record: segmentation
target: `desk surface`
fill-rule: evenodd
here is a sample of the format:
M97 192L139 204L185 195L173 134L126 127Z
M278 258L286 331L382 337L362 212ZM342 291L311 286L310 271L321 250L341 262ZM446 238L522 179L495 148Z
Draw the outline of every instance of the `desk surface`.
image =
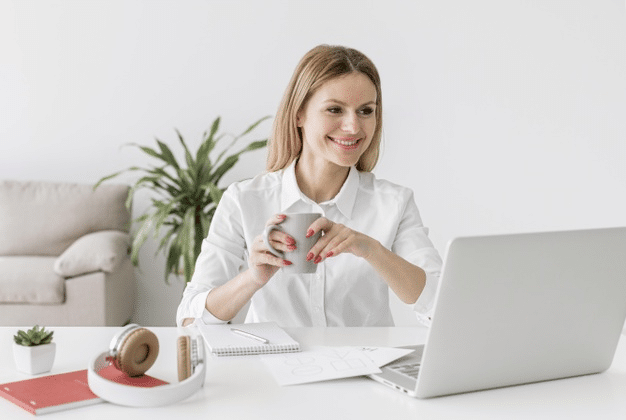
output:
M134 417L157 419L185 418L238 419L353 419L448 419L452 418L475 419L587 419L591 418L626 419L626 341L623 336L610 370L601 374L424 400L411 398L364 377L285 387L279 386L257 356L221 358L212 358L208 360L206 382L202 390L181 403L165 407L141 409L123 407L106 403L45 415L45 419L124 419ZM396 327L392 328L292 328L287 331L306 348L312 345L348 345L395 346L424 343L427 331L420 327ZM118 329L107 327L56 327L57 357L51 374L84 369L94 355L107 349L111 338ZM168 381L176 382L176 360L175 339L181 330L176 328L151 328L160 339L160 357L148 373ZM30 378L14 369L11 342L17 327L0 327L0 383ZM33 419L32 415L0 397L0 412L3 419Z

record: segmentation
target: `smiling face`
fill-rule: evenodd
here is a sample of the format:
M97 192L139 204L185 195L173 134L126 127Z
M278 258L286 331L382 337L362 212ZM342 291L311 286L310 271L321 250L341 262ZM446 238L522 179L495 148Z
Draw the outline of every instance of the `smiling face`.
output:
M344 167L349 167L356 164L363 153L371 143L376 127L376 111L377 95L375 86L365 74L358 72L354 72L327 81L315 91L297 115L297 126L301 129L302 137L302 150L300 159L315 164L318 168L329 164Z

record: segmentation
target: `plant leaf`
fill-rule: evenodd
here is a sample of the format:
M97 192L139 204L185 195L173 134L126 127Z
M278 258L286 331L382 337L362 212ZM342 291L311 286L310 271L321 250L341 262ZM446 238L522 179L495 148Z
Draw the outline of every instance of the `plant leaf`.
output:
M161 160L164 160L162 156L157 152L153 149L146 146L138 145L140 144L131 143L131 145L137 147L145 153L151 156Z
M242 137L246 135L252 131L260 124L264 121L271 117L271 116L268 115L261 118L248 127L245 131L238 136L238 137Z
M175 130L177 134L177 135L180 142L183 147L185 153L185 157L187 165L190 169L194 167L195 167L195 162L185 141L183 137L180 132L176 129Z
M168 285L169 283L169 275L172 273L177 273L179 268L179 264L181 255L181 249L179 244L175 240L170 246L169 251L167 255L166 267L165 272L165 280Z
M158 139L156 139L157 143L158 144L161 151L161 159L165 161L168 164L172 166L176 169L180 169L180 167L174 155L169 147L163 142Z
M141 247L145 242L154 225L153 219L151 217L147 217L143 222L132 243L131 250L131 260L134 265L138 265L139 251Z
M220 127L221 117L218 116L213 122L211 126L209 134L205 136L205 138L202 143L197 152L196 161L199 162L202 160L206 161L216 142L215 135Z
M241 154L264 147L267 143L267 140L260 140L251 143L246 147L238 152L226 158L224 162L217 168L210 178L210 181L217 184L224 174L234 166L237 162Z
M238 154L228 156L225 160L215 171L210 178L210 181L215 184L217 184L224 174L229 170L236 164L239 159Z
M181 229L180 237L181 241L183 264L186 282L190 281L195 265L194 251L195 249L195 209L191 207L186 211L184 220Z
M213 182L209 182L205 184L202 187L207 189L209 194L209 198L215 203L219 203L223 194L223 190L219 189Z
M221 153L215 161L215 165L218 165L225 154L227 152L234 146L236 142L254 129L262 122L271 116L265 116L255 122L251 125L242 133L236 136L234 136L232 141Z

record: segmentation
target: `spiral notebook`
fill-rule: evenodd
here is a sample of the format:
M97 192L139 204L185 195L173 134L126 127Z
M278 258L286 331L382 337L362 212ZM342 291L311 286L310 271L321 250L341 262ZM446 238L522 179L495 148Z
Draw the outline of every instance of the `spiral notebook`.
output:
M198 325L199 330L209 348L211 353L217 356L226 356L249 355L283 353L300 352L300 344L290 336L279 325L274 322L264 322L262 323L234 324L202 325ZM267 341L265 344L261 339Z

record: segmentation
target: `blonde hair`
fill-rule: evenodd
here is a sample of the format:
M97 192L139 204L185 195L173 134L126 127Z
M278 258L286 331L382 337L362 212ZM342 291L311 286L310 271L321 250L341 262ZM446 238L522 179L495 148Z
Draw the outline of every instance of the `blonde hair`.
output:
M271 172L283 169L299 157L302 147L302 137L296 122L298 113L317 89L328 80L355 72L360 72L367 76L375 86L377 95L375 112L376 126L371 143L359 159L356 168L361 171L372 171L376 164L380 153L380 148L382 128L382 99L380 79L378 72L372 61L363 54L357 50L340 46L319 45L308 52L298 63L281 101L273 125L272 134L268 143L268 155L266 169Z

